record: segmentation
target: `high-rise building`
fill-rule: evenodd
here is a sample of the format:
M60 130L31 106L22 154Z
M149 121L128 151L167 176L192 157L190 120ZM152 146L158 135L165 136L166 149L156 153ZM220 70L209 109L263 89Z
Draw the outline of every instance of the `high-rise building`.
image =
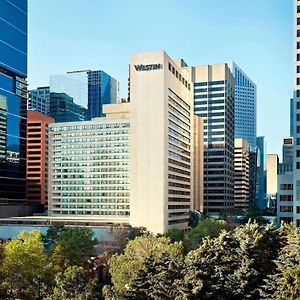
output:
M27 113L27 203L35 203L42 204L46 210L48 204L48 125L55 120L37 111L32 110L28 110Z
M279 164L278 184L277 191L277 219L279 225L283 221L289 223L293 222L293 137L283 137L282 157L283 157L282 163Z
M29 110L35 110L45 115L49 115L50 113L50 87L46 86L48 87L38 87L38 88L34 90L30 90L29 93L28 105L27 106Z
M290 136L293 137L294 135L294 100L292 97L290 100Z
M72 97L75 103L87 109L88 111L86 118L89 120L93 118L103 116L103 105L108 104L117 103L119 95L119 82L103 71L99 70L95 71L87 70L82 70L80 71L76 71L68 72L64 75L50 75L50 92L60 93L64 93Z
M68 95L64 93L50 93L50 115L55 121L56 122L65 122L82 121L86 119L87 109L81 106L74 103L73 98Z
M193 91L191 70L182 60L174 61L163 51L133 54L130 64L130 102L103 106L105 117L96 118L91 121L50 124L49 191L49 211L52 216L68 215L75 218L93 217L106 222L129 223L133 226L143 226L155 233L163 233L172 228L188 228L190 211L194 209L201 210L203 187L202 164L203 158L203 124L202 119L193 115Z
M256 185L257 183L256 194L257 204L260 209L264 209L266 207L266 203L265 199L266 193L265 172L265 143L264 136L259 136L261 137L257 137L256 141L257 147L257 180Z
M235 148L234 167L235 171L234 198L234 207L237 209L241 209L245 210L249 208L249 155L250 149L248 144L246 140L235 138Z
M234 77L234 97L235 103L234 107L235 129L235 138L240 138L245 139L248 143L251 150L256 150L256 86L254 82L244 73L242 69L233 62L229 62L228 65L232 72Z
M204 212L203 190L204 186L204 177L203 179L204 166L203 164L204 160L203 127L203 119L194 115L194 189L193 187L194 195L194 202L193 209L200 212Z
M130 68L130 96L132 125L131 142L132 146L131 185L131 222L133 226L144 226L156 233L165 232L172 228L188 228L189 213L193 208L193 184L194 179L193 160L193 138L193 124L194 120L193 111L193 97L192 72L182 60L174 61L163 51L136 54L131 57Z
M294 125L293 129L294 135L294 158L293 177L293 192L294 190L293 199L293 205L294 203L293 212L293 216L296 227L300 227L300 207L299 203L300 199L300 1L294 0L294 80L293 111L293 121L292 119Z
M292 164L293 162L293 137L285 137L283 138L282 155L282 162L285 164Z
M12 1L2 0L0 3L0 103L0 216L5 216L19 214L15 209L26 201L26 118L27 96L27 86L26 82L27 72L27 0Z
M129 223L130 211L130 186L131 154L130 121L129 117L130 103L106 105L107 117L97 118L90 121L86 121L63 123L54 123L49 125L49 215L54 216L65 216L79 218L100 218L104 222Z
M279 164L279 159L277 154L268 154L267 156L266 171L266 178L267 188L266 192L267 200L267 207L270 208L274 208L276 203L278 188L278 184Z
M234 205L234 78L227 64L218 64L214 65L198 66L193 68L194 78L194 113L204 119L204 212L210 214L217 214L223 211L233 209Z

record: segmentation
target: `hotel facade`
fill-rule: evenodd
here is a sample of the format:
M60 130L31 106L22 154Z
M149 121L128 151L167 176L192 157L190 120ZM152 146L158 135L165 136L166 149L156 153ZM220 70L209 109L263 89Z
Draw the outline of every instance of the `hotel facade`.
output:
M73 218L100 218L107 223L127 223L133 226L143 226L154 233L163 233L173 228L188 228L190 211L203 207L203 147L203 124L201 118L194 116L192 73L183 60L173 60L163 51L159 51L132 55L130 63L130 103L104 105L106 117L96 118L90 121L50 124L49 129L49 211L51 216L67 215Z

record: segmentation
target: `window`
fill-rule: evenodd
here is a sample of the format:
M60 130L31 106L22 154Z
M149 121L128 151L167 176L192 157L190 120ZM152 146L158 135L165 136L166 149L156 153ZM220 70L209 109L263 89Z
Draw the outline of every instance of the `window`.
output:
M300 66L297 66L296 70L297 68L297 73L300 73Z
M297 25L300 25L300 18L297 18Z
M297 109L300 109L300 102L297 102L296 105ZM297 82L299 80L300 83L300 78L297 78Z
M299 85L300 85L300 78L297 78L296 80L296 84Z
M297 54L297 61L300 61L300 54ZM299 31L300 33L300 30L298 30ZM300 38L300 35L299 36Z

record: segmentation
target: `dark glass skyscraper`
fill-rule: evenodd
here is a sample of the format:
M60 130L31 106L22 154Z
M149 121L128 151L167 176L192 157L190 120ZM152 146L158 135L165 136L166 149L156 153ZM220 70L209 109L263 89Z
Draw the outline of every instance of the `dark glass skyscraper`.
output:
M26 86L27 68L27 0L1 0L0 3L0 215L3 215L3 206L21 204L25 202L26 196L26 120L27 90Z
M55 121L56 122L67 122L82 121L86 120L87 110L81 106L76 104L73 102L73 98L64 93L50 93L50 115Z
M113 78L109 75L103 71L89 71L88 74L88 118L91 119L97 117L103 116L103 105L106 104L116 103L117 99L118 89L118 82Z
M59 93L64 93L72 97L76 104L80 105L88 110L87 116L87 120L97 117L101 117L104 116L103 111L103 105L106 104L116 103L118 98L118 82L108 74L101 70L92 71L90 70L83 70L79 71L75 71L69 72L65 75L50 75L50 92Z

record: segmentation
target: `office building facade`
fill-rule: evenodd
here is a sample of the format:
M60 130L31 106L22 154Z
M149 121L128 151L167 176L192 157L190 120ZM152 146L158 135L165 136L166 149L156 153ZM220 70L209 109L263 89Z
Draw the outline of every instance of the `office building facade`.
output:
M91 220L100 218L104 222L129 223L130 211L130 178L131 140L130 133L131 129L129 116L130 104L107 105L107 117L99 118L90 121L49 124L49 216L67 216L71 219L87 217Z
M278 225L283 221L287 223L293 222L293 137L283 137L282 157L283 157L282 163L279 164L278 184L277 193L277 217Z
M88 110L81 106L74 103L73 98L68 95L64 93L50 93L50 115L55 121L56 122L64 122L83 121L86 119L87 111Z
M162 233L172 228L180 228L184 229L188 227L189 213L193 208L193 120L193 98L192 75L190 70L182 60L174 61L163 51L157 51L132 55L130 65L130 95L132 128L132 158L133 162L131 176L131 205L132 209L131 222L132 226L146 226L151 232Z
M267 200L266 204L269 209L274 209L276 205L277 194L278 190L278 184L279 164L279 159L277 154L268 154L267 156L266 169L266 194Z
M257 96L255 83L245 74L242 69L233 62L229 62L228 65L234 77L234 90L235 110L234 114L235 122L235 138L240 138L245 139L248 143L251 150L256 150L256 100Z
M266 192L265 171L265 141L264 136L259 136L261 137L257 137L256 141L257 149L257 180L256 185L257 183L256 192L256 201L257 205L261 210L265 209L266 205Z
M204 119L204 124L204 212L208 214L217 214L234 208L234 78L227 64L217 64L215 65L210 65L193 67L194 85L194 114Z
M103 104L108 104L117 103L119 96L119 82L113 78L102 70L90 71L92 70L83 70L77 71L68 72L64 75L50 75L50 92L61 93L65 93L71 97L72 97L75 103L87 109L88 111L86 118L87 120L91 120L92 118L104 116L103 109Z
M0 216L4 216L18 214L12 206L22 205L26 199L26 118L27 96L27 86L26 82L27 72L27 0L14 1L2 0L0 3L0 103Z
M293 210L293 214L294 222L297 227L300 227L300 169L300 4L298 0L294 0L294 80L293 111L293 121L292 119L294 125L293 129L294 133L294 159L293 176L294 174L293 183L293 203L294 205Z
M42 204L46 210L48 206L48 128L49 124L54 123L54 119L41 113L37 111L32 110L28 110L27 113L27 202L41 204Z
M246 140L235 138L235 147L234 168L235 172L234 185L234 205L235 209L242 210L247 210L249 207L249 155L250 149L249 145Z
M38 88L34 90L30 90L29 93L28 105L27 106L28 110L35 110L45 115L49 115L50 113L50 87L46 86L48 87L38 87Z

